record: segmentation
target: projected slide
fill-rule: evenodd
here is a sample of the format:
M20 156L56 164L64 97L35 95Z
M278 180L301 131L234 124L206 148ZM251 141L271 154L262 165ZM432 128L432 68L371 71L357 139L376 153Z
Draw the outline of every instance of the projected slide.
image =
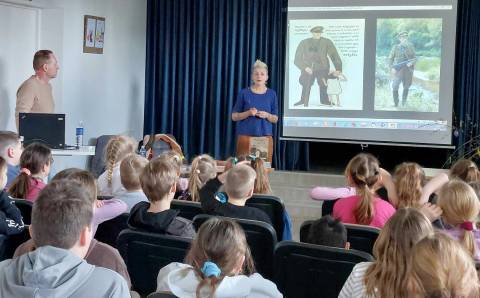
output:
M441 49L442 19L406 18L399 19L377 19L376 67L375 78L375 110L407 111L424 112L439 112L439 96Z
M283 104L282 138L287 139L373 143L394 143L398 144L448 146L452 140L452 120L457 0L289 0L288 7Z
M289 65L291 78L297 76L299 80L289 80L289 108L294 109L306 109L363 110L363 105L362 91L363 87L364 39L364 31L365 23L364 19L324 20L294 20L290 22Z

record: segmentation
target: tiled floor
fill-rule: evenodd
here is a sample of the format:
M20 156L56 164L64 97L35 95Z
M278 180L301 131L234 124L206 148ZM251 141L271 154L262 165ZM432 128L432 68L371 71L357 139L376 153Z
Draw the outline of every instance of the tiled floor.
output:
M293 222L294 240L299 240L299 230L302 223L307 220L316 219L321 216L321 202L312 200L309 195L311 189L315 186L345 186L345 179L343 175L299 172L281 171L273 171L269 176L272 189L275 195L279 197L283 200L287 210Z

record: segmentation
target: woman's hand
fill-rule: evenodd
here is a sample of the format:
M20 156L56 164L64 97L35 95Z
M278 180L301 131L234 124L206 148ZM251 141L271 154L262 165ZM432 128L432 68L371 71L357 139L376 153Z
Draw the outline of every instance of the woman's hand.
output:
M255 116L259 113L257 109L255 108L250 108L249 111L250 115L248 116Z
M262 111L258 111L256 115L258 117L264 119L268 118L270 115L268 112Z

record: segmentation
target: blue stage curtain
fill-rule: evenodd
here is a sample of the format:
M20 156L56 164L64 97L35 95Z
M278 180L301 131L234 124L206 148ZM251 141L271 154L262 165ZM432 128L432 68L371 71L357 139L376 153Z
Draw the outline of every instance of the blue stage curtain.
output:
M229 118L239 90L250 85L251 66L257 58L265 61L269 67L269 77L268 86L277 91L280 107L282 100L284 69L284 38L287 2L283 0L148 0L147 25L146 80L144 126L144 133L172 133L181 145L187 158L203 153L208 153L217 158L225 158L235 153L235 123ZM280 142L278 138L280 122L274 132L275 148L273 165L279 169L308 169L308 144L296 142Z
M472 152L476 151L480 145L479 134L480 136L480 28L480 1L476 0L459 0L458 13L456 56L456 77L454 97L454 124L457 131L454 135L455 144L459 147L459 155L472 156Z

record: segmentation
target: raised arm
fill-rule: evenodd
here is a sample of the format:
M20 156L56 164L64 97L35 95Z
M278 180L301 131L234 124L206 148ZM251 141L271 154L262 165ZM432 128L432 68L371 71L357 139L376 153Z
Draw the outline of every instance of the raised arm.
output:
M445 173L439 173L428 182L422 189L422 194L420 200L420 204L424 204L428 202L429 198L432 194L438 190L445 184L449 181L449 176Z
M319 200L323 201L328 200L334 200L340 198L356 195L356 191L355 188L351 187L338 187L340 188L325 187L317 186L312 189L310 193L310 197L314 200Z
M391 204L396 207L398 206L398 197L395 185L392 178L390 173L384 169L380 167L380 173L383 185L387 191L388 195L388 198Z

